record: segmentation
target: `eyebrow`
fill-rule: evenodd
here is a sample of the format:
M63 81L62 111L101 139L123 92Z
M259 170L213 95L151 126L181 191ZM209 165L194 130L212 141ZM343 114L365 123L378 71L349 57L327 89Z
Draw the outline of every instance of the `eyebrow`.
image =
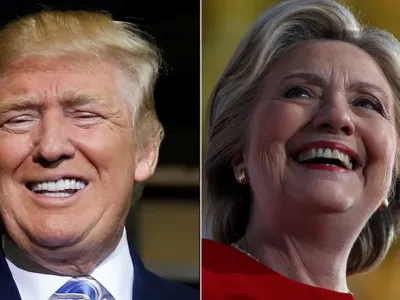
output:
M15 110L36 109L43 107L43 103L37 95L17 95L14 97L10 97L0 101L0 114L9 111ZM81 106L88 104L95 103L104 103L104 101L99 95L79 90L69 90L62 93L59 98L59 102L64 106L68 107Z
M296 72L284 77L281 81L282 82L290 80L294 78L299 78L307 80L309 82L322 86L322 85L326 85L326 80L325 80L320 76L314 73L300 72Z
M59 97L60 99L59 101L62 105L70 107L75 106L82 106L87 104L91 104L95 103L99 104L103 104L106 102L99 94L87 92L82 90L77 89L75 90L69 90L65 92Z
M33 97L24 95L22 96L11 97L3 100L0 100L0 114L3 113L14 110L21 110L41 107L41 102L35 97Z
M300 78L304 79L309 82L317 85L322 86L327 84L326 80L322 77L314 73L298 72L299 73L294 73L287 76L282 79L281 82L287 81L294 78ZM385 99L389 98L389 96L384 90L384 89L377 85L369 82L361 81L353 81L355 82L351 82L350 89L351 90L372 90L380 94L380 96L385 98Z
M351 84L351 89L364 90L368 90L366 89L373 90L379 94L380 94L380 96L385 98L385 99L389 98L389 96L384 90L384 89L377 85L367 82L360 81L356 81Z

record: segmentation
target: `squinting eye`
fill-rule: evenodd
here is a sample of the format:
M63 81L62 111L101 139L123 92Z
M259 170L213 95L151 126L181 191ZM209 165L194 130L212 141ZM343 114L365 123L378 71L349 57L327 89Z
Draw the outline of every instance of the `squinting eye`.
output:
M76 116L76 118L88 119L89 118L100 117L96 114L92 113L78 113Z
M33 118L29 116L21 116L13 118L9 120L4 124L19 124L28 123L34 121L34 118Z
M24 115L16 117L15 117L3 123L2 127L8 130L18 130L16 131L25 130L29 130L33 125L35 120L37 120L33 117L28 115Z
M285 98L308 98L312 97L310 92L305 88L297 86L290 88L284 95Z
M86 112L80 111L82 112L76 111L78 112L73 113L71 117L75 125L80 126L86 127L89 126L94 125L101 121L102 119L103 118L99 115L95 113L90 112Z
M381 103L377 100L365 97L364 98L360 98L355 100L353 103L353 105L366 108L369 109L371 109L381 114L382 115L384 115L384 111Z

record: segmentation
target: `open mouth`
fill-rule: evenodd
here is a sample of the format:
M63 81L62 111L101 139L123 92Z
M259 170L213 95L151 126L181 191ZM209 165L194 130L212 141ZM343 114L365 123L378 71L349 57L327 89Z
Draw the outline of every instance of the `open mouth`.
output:
M300 152L294 157L296 161L302 164L321 165L327 165L334 166L348 170L353 171L360 166L356 158L338 149L322 148L310 148Z
M50 197L61 198L68 197L80 191L81 190L85 189L88 183L78 178L63 178L56 181L50 181L32 182L27 184L27 188L32 191L32 192Z

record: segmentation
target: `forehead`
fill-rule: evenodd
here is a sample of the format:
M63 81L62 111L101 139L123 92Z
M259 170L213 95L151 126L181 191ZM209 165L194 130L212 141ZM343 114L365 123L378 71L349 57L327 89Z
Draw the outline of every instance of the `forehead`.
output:
M117 93L117 69L111 64L94 57L75 55L77 56L48 57L32 56L14 62L8 65L2 75L0 81L0 99L9 98L22 95L42 100L42 101L58 99L67 94L79 91L106 99L114 99Z
M391 87L382 71L377 63L368 53L356 46L351 44L339 41L306 41L298 44L291 49L273 65L270 71L275 76L285 76L290 73L303 72L315 73L328 81L339 81L347 83L351 83L351 81L362 81L372 83L390 91Z

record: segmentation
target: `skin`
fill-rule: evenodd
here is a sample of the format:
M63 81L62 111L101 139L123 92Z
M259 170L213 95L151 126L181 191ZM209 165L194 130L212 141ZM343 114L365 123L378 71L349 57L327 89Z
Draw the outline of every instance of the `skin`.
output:
M353 45L337 41L307 41L295 46L273 65L260 90L249 130L248 143L241 162L234 166L237 171L246 168L253 195L249 224L245 235L238 244L260 259L266 265L284 276L303 283L341 292L347 292L346 275L346 264L352 246L366 222L387 195L390 186L396 147L396 138L394 120L394 96L390 85L376 62L364 51ZM329 171L306 168L293 159L293 154L302 146L315 141L329 141L342 143L360 155L361 166L352 172ZM298 73L310 74L304 77ZM378 109L376 103L383 107Z
M158 142L144 144L140 151L134 142L131 109L121 96L119 82L121 72L110 63L93 57L72 55L60 57L49 57L31 56L14 62L8 66L0 81L0 186L0 213L9 234L6 244L10 241L36 264L51 272L72 275L89 274L106 256L114 250L122 234L130 204L134 183L144 181L153 174L158 158ZM44 197L40 198L26 187L26 183L66 176L84 178L88 186L71 200L59 198Z

